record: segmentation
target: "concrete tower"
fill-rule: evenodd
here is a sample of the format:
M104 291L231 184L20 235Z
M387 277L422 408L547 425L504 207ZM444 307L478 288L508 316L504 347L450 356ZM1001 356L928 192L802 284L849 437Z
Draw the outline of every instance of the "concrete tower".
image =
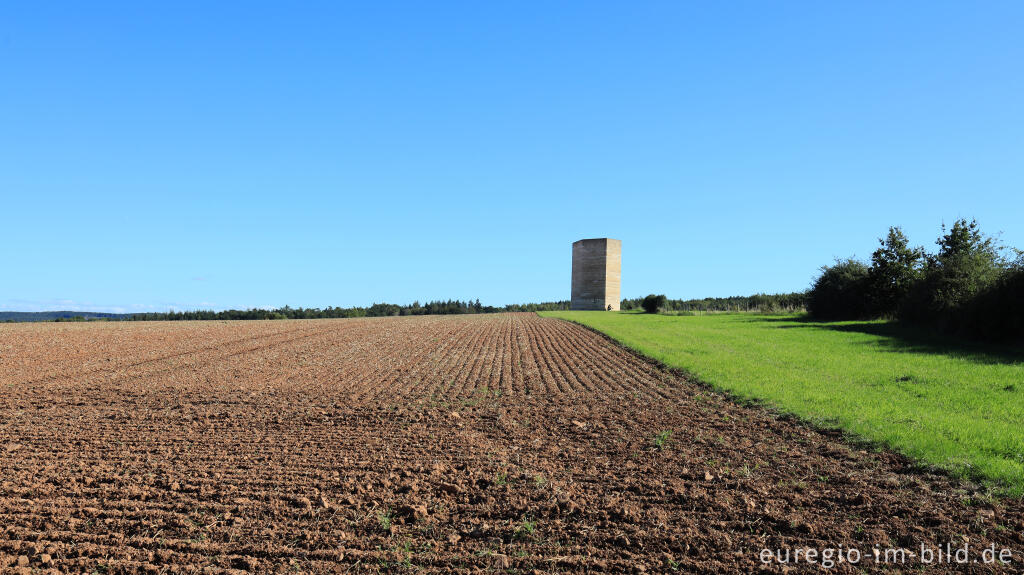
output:
M620 310L621 254L621 241L616 239L599 238L579 240L573 243L571 306L571 310L596 310Z

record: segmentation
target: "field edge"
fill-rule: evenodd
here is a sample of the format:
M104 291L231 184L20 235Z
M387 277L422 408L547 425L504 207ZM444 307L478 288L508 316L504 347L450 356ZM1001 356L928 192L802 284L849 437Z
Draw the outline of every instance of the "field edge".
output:
M1016 485L1009 481L985 475L967 465L944 465L928 461L904 452L898 447L883 439L872 438L837 425L828 424L828 418L807 417L767 398L741 393L710 381L685 367L672 365L648 354L642 349L597 328L572 318L562 317L558 311L537 311L537 316L569 322L594 333L640 360L660 369L667 371L693 384L715 393L738 405L760 409L781 420L793 421L817 433L840 438L844 442L859 449L888 452L892 456L903 460L908 467L943 476L961 482L966 489L985 491L997 497L1024 501L1024 485Z

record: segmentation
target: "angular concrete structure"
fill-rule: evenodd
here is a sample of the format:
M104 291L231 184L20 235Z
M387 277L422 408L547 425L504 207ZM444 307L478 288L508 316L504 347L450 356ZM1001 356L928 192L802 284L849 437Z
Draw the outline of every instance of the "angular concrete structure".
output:
M580 240L573 243L571 306L571 310L620 310L621 254L621 240L606 238Z

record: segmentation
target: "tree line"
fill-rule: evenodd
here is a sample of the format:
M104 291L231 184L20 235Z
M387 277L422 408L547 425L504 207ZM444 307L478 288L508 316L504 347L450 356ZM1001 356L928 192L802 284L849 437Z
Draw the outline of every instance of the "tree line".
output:
M417 301L407 305L376 303L368 307L293 308L289 306L275 309L256 309L215 311L211 310L176 311L134 314L127 319L131 321L223 320L254 320L311 319L402 316L421 315L475 314L517 311L552 311L569 309L569 301L517 304L512 304L501 307L485 306L477 298L475 301L447 300L432 301L422 304Z
M309 308L285 306L277 309L210 310L171 311L133 314L126 319L132 321L239 320L319 319L429 315L474 314L513 312L561 311L570 309L570 300L535 303L510 304L499 307L482 305L478 299L473 301L445 300L432 301L422 304L417 301L406 305L375 303L368 307L341 307ZM740 296L683 300L665 300L658 304L660 311L681 312L711 311L715 312L740 311L767 313L802 311L805 305L806 293L801 292L788 294L758 294L751 296ZM641 309L644 298L628 298L621 301L621 310ZM79 317L60 321L82 321Z
M682 299L669 299L663 295L650 295L643 298L623 299L621 303L621 310L634 310L643 309L649 313L666 312L746 312L767 313L796 312L805 310L807 294L802 292L778 294L757 294L749 296L738 296L680 300Z
M849 320L887 318L969 337L990 340L1007 340L1024 336L1024 252L1002 245L998 239L982 232L976 220L959 219L949 228L943 225L933 253L920 246L912 246L901 227L891 227L868 262L853 258L841 259L831 266L824 266L808 292L807 309L813 318L825 320Z

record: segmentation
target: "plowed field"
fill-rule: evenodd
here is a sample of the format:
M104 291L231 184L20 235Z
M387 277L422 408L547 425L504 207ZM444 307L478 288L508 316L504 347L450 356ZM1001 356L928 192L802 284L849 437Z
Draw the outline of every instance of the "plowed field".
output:
M882 571L872 549L970 547L969 565L931 564L926 572L1009 572L1024 567L1024 508L1020 501L986 498L974 488L917 468L895 453L865 449L754 407L742 406L632 355L599 335L574 324L529 314L300 321L0 325L0 571L77 573L370 572L380 571L657 572L747 573L761 569L760 550L857 548L859 564L838 563L832 572ZM1013 553L1010 566L985 564L981 552L992 545ZM804 561L790 568L821 571ZM920 568L910 555L905 570Z

